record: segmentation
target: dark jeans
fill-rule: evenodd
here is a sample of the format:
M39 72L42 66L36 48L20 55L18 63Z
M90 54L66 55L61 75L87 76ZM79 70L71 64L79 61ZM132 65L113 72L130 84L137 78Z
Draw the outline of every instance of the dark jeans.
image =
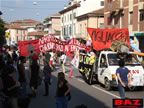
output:
M20 82L20 96L21 98L25 98L27 96L26 83L24 82Z
M45 87L45 94L48 95L49 95L49 83L44 81Z
M67 108L68 100L67 96L63 96L65 97L56 97L56 102L57 108Z
M17 98L13 97L10 97L9 100L12 108L18 108L18 105Z
M125 88L120 84L122 83L118 82L118 86L119 92L121 99L125 99ZM128 86L128 82L126 81L123 83L127 86Z

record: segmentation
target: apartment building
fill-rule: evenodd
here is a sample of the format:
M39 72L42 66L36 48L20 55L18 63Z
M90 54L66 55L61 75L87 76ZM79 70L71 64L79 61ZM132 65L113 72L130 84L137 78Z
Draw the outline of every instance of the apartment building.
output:
M50 21L46 23L44 23L44 30L47 34L48 33L52 34L58 38L59 38L61 29L60 20L60 14L58 13L50 16Z
M72 38L76 37L77 31L77 24L76 26L77 22L76 16L78 9L79 6L80 8L80 5L77 1L75 4L71 4L69 7L65 7L64 10L63 10L59 12L61 15L61 38L62 40L70 38Z
M77 16L79 18L84 15L96 10L101 9L99 8L104 8L104 0L70 0L69 3L69 5L65 7L64 8L63 10L59 12L61 15L61 37L62 39L77 38L82 37L77 35L81 34L80 33L79 28L78 30L79 26L78 28L79 25L77 20Z
M17 41L22 41L36 39L42 36L43 36L41 32L42 32L43 28L43 24L37 21L30 19L26 19L22 20L18 20L14 21L9 25L5 25L5 28L8 30L5 32L9 32L10 36L10 37L5 40L7 40L7 44L10 45L15 45L19 42ZM41 34L40 36L36 34ZM32 33L35 32L37 33ZM29 34L31 35L28 35ZM33 38L34 37L36 38Z
M5 28L7 29L6 32L9 32L10 36L11 37L7 38L6 39L7 43L6 41L7 45L15 45L19 42L17 41L25 41L26 39L25 35L26 37L27 35L27 29L16 25L6 25Z
M87 27L92 28L104 28L104 8L103 8L101 9L100 9L90 12L86 14L84 14L80 16L77 17L78 25L78 31L77 38L83 38L83 39L89 36L88 32L87 31Z
M144 0L105 0L104 15L104 24L105 28L127 28L129 29L129 33L130 37L134 40L136 40L136 46L140 49L144 49L144 43L143 45L144 39L144 7Z

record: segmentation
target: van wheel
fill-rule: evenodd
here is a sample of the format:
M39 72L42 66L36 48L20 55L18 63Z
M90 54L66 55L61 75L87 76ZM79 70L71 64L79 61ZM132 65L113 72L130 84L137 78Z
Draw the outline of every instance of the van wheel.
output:
M107 77L106 79L105 77L105 89L108 91L112 90L111 89L110 82Z

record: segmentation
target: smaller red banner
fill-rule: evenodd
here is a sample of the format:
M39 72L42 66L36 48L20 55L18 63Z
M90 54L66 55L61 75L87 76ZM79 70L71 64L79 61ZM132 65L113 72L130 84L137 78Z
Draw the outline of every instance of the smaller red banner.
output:
M106 48L110 48L112 44L113 41L116 40L125 40L125 41L130 47L130 40L129 33L127 28L121 29L102 29L88 28L89 35L91 36L93 47L93 49L97 50L101 50Z

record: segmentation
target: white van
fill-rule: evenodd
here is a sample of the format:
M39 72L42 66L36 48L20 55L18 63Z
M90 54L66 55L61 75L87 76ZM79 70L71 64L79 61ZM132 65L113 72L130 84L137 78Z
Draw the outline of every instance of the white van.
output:
M96 57L96 60L94 68L96 70L93 70L97 77L97 79L100 83L105 85L105 89L107 90L111 90L111 87L117 87L118 82L117 80L116 73L116 69L119 67L118 62L119 58L117 53L116 52L108 51L101 51L99 55L99 56ZM132 75L132 81L130 85L130 86L134 87L138 87L138 86L143 88L144 86L144 70L141 64L137 59L137 55L133 54L135 53L130 52L130 53L125 55L125 65L130 71Z

